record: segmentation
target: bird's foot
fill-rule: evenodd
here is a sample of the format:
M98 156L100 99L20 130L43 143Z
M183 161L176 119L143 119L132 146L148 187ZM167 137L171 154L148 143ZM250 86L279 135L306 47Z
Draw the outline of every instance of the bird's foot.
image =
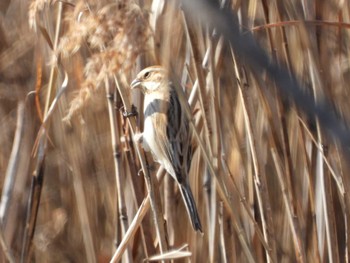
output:
M146 165L146 167L145 167L148 171L149 172L154 172L155 170L155 166L153 165ZM137 175L140 176L143 174L144 174L143 171L142 167L138 172Z
M124 109L124 107L122 107L122 113L123 117L127 118L135 116L139 115L138 114L137 109L132 103L131 110L132 111L128 112L129 111L123 110Z
M144 143L143 142L143 133L135 133L134 136L135 143L136 142L140 144Z

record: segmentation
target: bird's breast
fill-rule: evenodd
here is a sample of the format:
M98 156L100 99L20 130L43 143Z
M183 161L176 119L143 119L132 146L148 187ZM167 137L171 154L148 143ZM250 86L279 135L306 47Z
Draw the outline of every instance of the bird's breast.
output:
M144 107L144 127L143 138L154 157L155 161L163 165L169 173L173 174L173 169L172 169L168 154L169 146L169 142L167 137L168 115L169 104L169 100L160 94L159 96L151 96L149 95L145 96Z
M164 155L163 151L162 147L163 148L162 144L164 143L162 139L160 138L162 135L163 131L161 130L163 125L160 123L159 127L157 127L157 121L159 113L156 113L152 115L147 117L146 116L144 123L144 127L143 138L146 143L148 147L151 151L154 157L157 162L162 163L162 156Z

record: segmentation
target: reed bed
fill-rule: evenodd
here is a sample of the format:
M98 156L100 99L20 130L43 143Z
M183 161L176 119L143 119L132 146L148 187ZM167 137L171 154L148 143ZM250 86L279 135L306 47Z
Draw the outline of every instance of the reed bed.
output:
M0 8L0 183L1 188L0 217L0 262L340 262L349 262L350 165L349 100L350 67L349 58L350 9L348 1L268 1L264 0L200 1L127 0L77 1L1 1ZM203 234L193 231L178 189L173 180L134 139L134 135L143 129L143 95L128 86L139 70L152 65L163 65L167 69L189 119L195 147L189 177L203 226Z

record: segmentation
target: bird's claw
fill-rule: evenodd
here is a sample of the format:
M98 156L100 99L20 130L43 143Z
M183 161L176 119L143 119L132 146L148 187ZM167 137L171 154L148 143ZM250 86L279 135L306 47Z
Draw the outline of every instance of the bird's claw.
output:
M146 167L148 170L148 171L153 172L157 169L155 169L156 167L155 166L151 164L147 164Z
M125 110L122 113L123 117L127 118L135 116L139 115L138 114L137 109L132 103L131 110L130 112L129 112Z
M155 166L153 165L149 165L147 164L145 168L149 171L147 172L154 172L155 170ZM142 167L137 173L138 176L141 176L143 173L144 175Z
M135 133L134 136L134 140L139 143L142 144L143 142L143 133Z

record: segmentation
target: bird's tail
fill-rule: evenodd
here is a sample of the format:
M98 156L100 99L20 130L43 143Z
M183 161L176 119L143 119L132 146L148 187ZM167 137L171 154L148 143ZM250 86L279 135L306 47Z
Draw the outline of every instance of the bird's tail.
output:
M182 183L184 184L179 184L180 191L184 201L188 214L191 220L192 225L195 231L199 231L198 230L202 233L202 228L201 224L196 205L192 192L188 183Z

